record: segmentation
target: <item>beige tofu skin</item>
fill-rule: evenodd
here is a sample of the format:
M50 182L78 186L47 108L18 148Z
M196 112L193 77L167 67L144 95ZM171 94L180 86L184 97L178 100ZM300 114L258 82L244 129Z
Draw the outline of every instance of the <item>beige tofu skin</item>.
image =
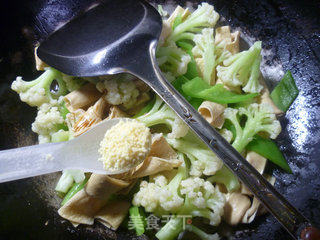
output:
M238 31L231 33L230 30L230 26L223 26L216 29L215 42L217 44L223 41L224 41L226 45L226 49L233 55L239 52L239 46L240 32Z
M250 208L251 204L250 198L240 193L234 192L236 193L232 193L227 196L227 201L224 208L224 215L223 215L226 222L231 225L236 225L241 222L242 219L246 211Z
M261 174L263 174L267 161L267 159L253 151L249 151L246 156L246 160ZM242 194L245 194L249 196L253 196L253 195L250 191L245 185L241 183L241 189L240 189Z
M223 114L226 107L226 105L223 105L216 103L208 101L205 101L199 106L198 111L212 126L216 128L221 129L224 123L225 119Z
M39 71L44 71L44 68L49 67L49 66L40 59L37 55L37 50L38 46L34 48L34 53L36 68Z
M253 221L259 209L260 203L247 188L241 182L241 187L239 191L231 194L227 197L227 202L225 208L225 220L231 225L236 225L239 223L249 223ZM261 174L263 173L265 168L267 159L256 153L252 151L249 151L246 156L247 161ZM250 197L254 197L251 202Z
M284 112L277 107L272 100L270 96L270 92L264 80L262 79L261 78L260 82L263 87L261 94L258 99L258 103L266 103L270 105L273 109L273 110L276 115L280 115L284 113Z
M237 31L233 33L230 32L230 27L228 26L223 26L216 29L215 42L215 44L218 44L224 41L226 45L226 49L233 55L239 53L239 47L240 33L241 32ZM235 87L233 86L229 86L225 85L218 77L216 84L223 84L226 89L237 93L241 93L241 87L239 86Z

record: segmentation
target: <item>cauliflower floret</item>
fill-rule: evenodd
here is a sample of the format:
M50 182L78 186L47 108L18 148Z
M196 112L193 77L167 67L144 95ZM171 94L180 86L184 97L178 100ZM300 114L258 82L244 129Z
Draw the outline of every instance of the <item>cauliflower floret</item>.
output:
M217 76L222 80L224 84L235 87L238 86L242 86L243 91L249 93L258 93L264 88L259 82L260 70L261 54L260 56L261 48L261 42L255 42L248 51L243 51L234 55L223 61L224 66L217 66Z
M175 41L175 42L179 40L186 39L192 40L194 36L194 33L200 32L202 28L214 27L219 18L219 14L218 13L214 11L214 7L213 6L208 4L209 3L201 3L203 4L199 5L197 9L185 20L177 26L174 28L173 32L169 35L168 39L169 43L171 41Z
M133 201L133 205L138 206L143 206L147 212L154 212L159 206L159 192L161 188L160 186L159 186L155 183L149 183L146 181L142 181L140 185L140 189L139 190L134 196Z
M214 42L213 29L211 28L206 28L202 30L201 34L197 34L194 38L195 46L192 50L196 62L204 81L211 85L215 85L215 79L216 71L215 73L216 66L222 62L226 59L231 56L231 53L226 50L224 45L220 44L216 46Z
M51 136L54 133L58 131L65 122L64 118L61 115L59 109L57 105L52 105L47 103L43 103L39 108L35 121L32 125L32 131L38 134L39 135L38 139L39 143L43 143L50 142Z
M176 76L182 75L186 73L188 64L191 60L191 59L190 55L189 55L181 49L177 47L175 43L172 43L168 46L162 47L158 47L156 54L158 63L160 67L163 72L169 72Z
M209 182L199 178L189 178L181 182L180 192L185 198L184 205L180 207L179 211L176 216L173 216L157 233L156 236L159 239L175 239L179 233L183 231L183 223L181 218L176 217L180 215L188 215L194 217L201 217L205 218L209 220L211 225L216 226L221 222L221 216L223 215L225 202L225 195L218 190L217 186L216 188ZM188 228L186 229L195 233L203 239L216 239L219 237L216 235L209 235L201 230L194 227L193 228Z
M226 119L230 120L234 126L236 130L236 136L232 144L237 151L242 152L249 142L253 139L254 135L260 132L265 132L269 134L272 139L276 138L281 131L281 127L280 123L276 118L272 106L266 103L256 104L258 103L253 103L246 107L242 107L238 109L229 108L225 109L224 115ZM241 126L239 120L239 116L243 116L244 114L247 118L244 127Z
M136 102L139 95L139 92L134 83L134 82L129 79L123 78L120 79L116 78L112 78L114 79L109 79L104 81L97 84L97 89L101 92L106 91L105 99L109 104L114 105L120 105L122 104L125 108L129 108L133 106Z
M137 206L143 206L147 212L153 212L158 215L177 212L184 202L183 198L179 196L178 191L180 184L181 180L185 178L185 167L180 167L177 173L174 177L169 183L166 177L160 174L154 177L153 180L155 182L149 182L143 181L140 185L140 189L135 195L133 199L133 204Z
M180 191L182 195L186 196L187 200L186 201L187 209L191 210L191 214L195 216L200 216L209 218L211 225L217 225L220 223L222 214L223 214L223 210L225 202L225 197L218 189L213 186L210 182L198 177L193 178L189 178L181 182ZM191 208L199 208L197 209L193 209ZM199 210L203 209L204 211Z
M36 79L28 82L23 80L22 77L18 76L11 86L12 90L16 91L19 94L21 101L25 102L31 106L36 106L40 107L42 104L47 103L55 104L58 97L64 95L68 92L67 91L65 83L62 79L61 73L53 68L47 68L45 72ZM58 85L57 91L50 91L51 84L55 79Z
M167 142L175 149L184 154L189 158L191 162L190 175L195 176L208 175L212 175L216 173L223 165L222 161L205 145L200 142L197 137L190 133L184 137L177 139L167 138Z

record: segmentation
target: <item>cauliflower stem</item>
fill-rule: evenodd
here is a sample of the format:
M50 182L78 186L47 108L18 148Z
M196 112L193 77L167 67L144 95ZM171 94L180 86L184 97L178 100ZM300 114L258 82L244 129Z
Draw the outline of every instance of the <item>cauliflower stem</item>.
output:
M177 138L185 136L187 133L189 128L188 127L176 114L168 105L163 102L159 96L156 96L156 100L151 110L147 113L141 116L136 118L138 120L142 122L147 126L150 127L159 124L165 124L171 131L171 133L167 136L170 137Z
M62 76L60 72L52 68L47 68L45 72L36 79L28 82L23 80L19 77L12 83L11 88L19 94L21 101L25 102L31 106L35 106L39 107L45 103L52 103L61 96L65 95L67 92L66 84L62 78ZM56 89L51 90L51 85L54 80L56 80L58 85Z
M186 155L190 159L191 163L190 173L192 176L211 175L215 174L222 166L223 164L221 160L205 145L203 144L190 132L187 136L182 138L178 139L167 138L167 142L175 149L180 152Z

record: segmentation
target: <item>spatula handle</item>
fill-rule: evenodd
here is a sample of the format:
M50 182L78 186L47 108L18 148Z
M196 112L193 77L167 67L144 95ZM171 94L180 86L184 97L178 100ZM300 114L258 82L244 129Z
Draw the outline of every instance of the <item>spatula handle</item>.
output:
M180 117L200 138L225 164L251 191L276 218L287 230L295 239L301 239L301 231L307 227L312 227L311 223L296 209L279 193L275 189L268 181L263 178L261 174L228 143L179 93L175 89L163 76L157 65L155 58L155 47L156 43L152 43L150 49L151 64L146 60L141 59L140 65L135 67L135 71L130 71L135 75L146 82Z
M57 171L61 170L59 164L51 153L58 152L57 149L59 149L60 145L59 143L49 144L43 144L25 147L6 150L0 151L0 183L29 177L40 175Z

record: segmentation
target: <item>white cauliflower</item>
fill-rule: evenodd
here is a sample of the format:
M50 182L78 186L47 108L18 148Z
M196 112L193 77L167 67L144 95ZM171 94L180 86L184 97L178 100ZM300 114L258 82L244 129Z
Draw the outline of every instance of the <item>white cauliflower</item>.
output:
M182 75L186 73L188 64L191 60L191 59L190 55L189 55L181 49L177 47L175 43L172 43L168 46L166 46L158 47L156 54L157 59L159 67L160 67L163 72L168 72L176 76Z
M224 114L225 118L230 120L234 126L236 130L236 136L232 144L237 151L242 152L255 135L260 132L264 132L269 134L271 139L275 139L281 131L281 127L280 123L276 118L272 106L266 103L256 104L258 103L253 103L246 107L242 107L238 109L226 108ZM241 116L246 116L246 121L244 125L240 124Z
M249 93L258 93L262 90L263 86L259 83L261 55L260 56L261 48L261 42L255 42L248 51L243 51L234 55L223 61L223 66L217 66L217 76L222 80L224 84L235 87L236 86L242 86L243 91Z
M197 34L194 38L195 46L192 50L196 62L204 81L211 85L215 85L215 79L216 71L215 73L216 66L222 62L226 59L231 56L231 53L226 50L224 45L220 44L216 46L214 41L213 30L212 28L206 28L202 30L201 34Z
M177 139L167 138L167 142L175 149L184 154L189 158L191 162L190 175L195 176L208 175L212 175L216 173L223 165L222 161L206 146L199 141L198 138L190 133L185 137Z
M186 196L186 202L185 206L189 212L190 211L191 215L196 216L206 217L210 220L210 224L215 226L219 224L221 220L221 216L223 215L223 210L225 203L225 196L216 188L210 182L198 177L193 178L189 178L185 180L181 181L180 191L182 195Z
M19 76L13 82L11 86L12 90L13 90L19 94L21 101L25 102L31 106L35 106L39 107L45 103L49 103L54 104L59 97L67 93L66 85L63 80L60 72L52 68L47 68L45 72L36 79L32 81L25 81ZM58 87L55 91L51 91L51 85L54 80L56 81Z
M150 182L142 181L140 185L140 189L134 196L133 200L133 204L137 206L143 206L147 212L153 212L156 214L160 215L164 213L173 213L177 212L184 202L183 198L179 196L178 191L180 184L181 180L185 178L185 168L181 167L178 172L175 176L169 183L166 177L160 174L154 177L153 180L155 182Z
M134 82L129 79L123 78L114 78L103 81L97 84L97 89L101 92L107 91L106 92L105 99L109 104L114 105L122 105L126 108L129 108L133 106L136 102L139 95L139 92L134 83Z
M43 143L50 142L52 134L58 131L65 122L64 118L61 115L59 109L57 105L52 105L47 103L43 103L39 108L35 121L32 125L32 131L38 134L39 143Z

